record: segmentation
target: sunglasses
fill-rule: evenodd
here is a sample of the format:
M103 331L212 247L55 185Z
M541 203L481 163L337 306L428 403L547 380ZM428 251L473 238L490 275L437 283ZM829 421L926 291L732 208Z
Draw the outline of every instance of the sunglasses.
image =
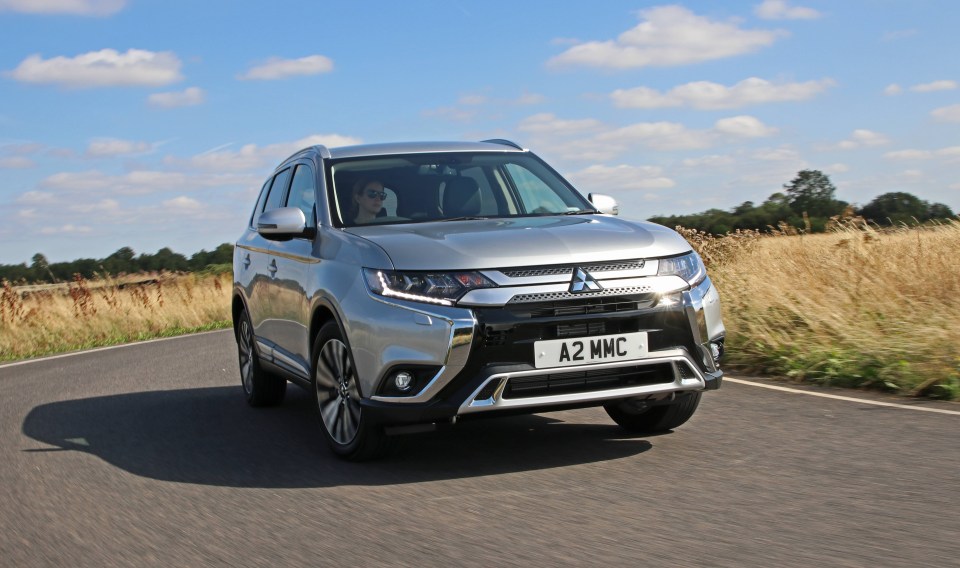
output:
M371 199L378 198L381 200L385 200L387 196L386 192L382 191L378 191L369 189L365 192L367 197Z

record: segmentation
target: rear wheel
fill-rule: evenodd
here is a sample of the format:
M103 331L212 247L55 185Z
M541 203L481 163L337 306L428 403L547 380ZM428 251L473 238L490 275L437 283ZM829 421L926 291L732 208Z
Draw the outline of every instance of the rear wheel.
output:
M388 451L391 445L391 438L386 435L382 427L364 414L360 401L361 397L357 375L350 349L344 339L337 323L331 320L322 327L313 345L313 385L320 423L331 449L338 455L346 459L357 461L379 457Z
M271 406L281 403L285 395L287 381L281 377L268 373L261 368L255 348L253 328L246 310L240 313L240 322L236 329L236 336L238 348L241 382L248 404L255 407Z
M677 396L672 402L655 406L647 406L645 402L638 399L629 399L616 402L603 406L607 413L618 425L632 432L649 433L658 433L673 429L683 424L693 416L700 402L701 392L693 392Z

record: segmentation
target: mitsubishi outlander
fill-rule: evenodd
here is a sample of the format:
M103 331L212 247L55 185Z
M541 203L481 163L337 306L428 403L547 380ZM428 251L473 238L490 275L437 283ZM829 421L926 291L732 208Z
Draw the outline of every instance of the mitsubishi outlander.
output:
M720 387L724 332L718 294L698 256L677 232L655 224L621 219L616 202L607 195L584 196L535 154L505 139L480 142L398 143L329 148L313 145L286 159L266 181L235 249L232 311L243 391L250 406L280 404L289 381L312 392L321 429L334 453L351 460L374 458L388 449L395 436L470 418L601 406L616 423L629 431L655 433L679 427L695 413L703 391Z

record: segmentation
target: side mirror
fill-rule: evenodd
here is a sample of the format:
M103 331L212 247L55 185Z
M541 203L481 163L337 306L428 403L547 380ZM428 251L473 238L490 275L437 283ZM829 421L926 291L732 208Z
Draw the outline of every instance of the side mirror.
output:
M257 225L257 232L266 238L276 240L304 236L307 230L305 216L301 209L294 207L284 207L264 212L259 218Z
M613 215L619 215L619 205L613 197L603 194L598 194L590 193L588 198L594 206L602 213Z

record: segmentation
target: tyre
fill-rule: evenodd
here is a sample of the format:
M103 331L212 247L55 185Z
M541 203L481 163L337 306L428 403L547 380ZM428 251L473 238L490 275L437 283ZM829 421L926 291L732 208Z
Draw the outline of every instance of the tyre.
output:
M320 425L331 448L339 456L350 461L360 461L379 457L387 453L392 445L392 439L384 433L382 426L365 415L360 401L362 396L352 355L337 322L329 321L321 329L313 345L313 387Z
M245 309L240 315L240 320L236 330L236 336L238 348L241 382L248 404L254 407L264 407L279 404L285 396L287 381L281 377L268 373L262 369L256 351L252 325Z
M649 433L658 433L671 430L683 424L693 416L700 402L701 392L694 392L680 395L671 402L660 405L648 407L641 402L634 399L623 400L603 406L607 413L619 426L632 432Z

